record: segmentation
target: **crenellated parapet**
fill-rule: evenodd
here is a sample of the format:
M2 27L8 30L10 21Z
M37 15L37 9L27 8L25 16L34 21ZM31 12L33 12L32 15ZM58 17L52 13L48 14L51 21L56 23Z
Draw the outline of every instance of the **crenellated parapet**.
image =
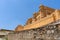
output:
M55 10L55 9L47 7L43 5L41 5L39 11L34 13L33 16L33 17L28 19L26 24L28 24L36 22L36 21L48 16L52 14Z
M38 28L51 23L56 21L60 19L60 10L58 10L44 6L45 5L42 5L38 8L40 8L39 11L34 13L32 17L28 19L25 25L26 26L20 26L22 25L18 26L17 27L15 30L17 31L26 30Z
M24 30L24 27L22 25L18 25L15 30L16 31L20 31Z
M26 23L26 25L28 25L32 23L32 18L29 18Z

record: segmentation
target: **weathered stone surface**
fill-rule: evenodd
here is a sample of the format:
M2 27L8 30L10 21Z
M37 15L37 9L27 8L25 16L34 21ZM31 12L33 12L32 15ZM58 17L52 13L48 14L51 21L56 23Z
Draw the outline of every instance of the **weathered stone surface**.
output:
M18 26L15 31L14 33L10 33L8 36L8 40L60 40L60 11L58 10L53 9L42 5L41 7L40 5L40 10L34 14L32 18L29 18L27 22L26 21L26 25L24 25L24 29L22 26ZM17 31L17 32L16 33L16 31Z
M0 40L7 40L7 36L9 33L13 33L15 31L9 30L1 29L0 32Z
M8 40L60 40L60 28L59 30L60 25L59 27L60 23L59 25L57 24L53 25L47 25L44 27L39 28L35 29L28 30L17 32L13 33L8 35Z

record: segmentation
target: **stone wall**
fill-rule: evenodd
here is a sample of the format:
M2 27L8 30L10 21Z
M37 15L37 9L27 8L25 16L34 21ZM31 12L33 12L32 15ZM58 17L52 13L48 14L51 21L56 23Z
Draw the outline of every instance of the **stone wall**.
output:
M0 40L7 40L8 39L7 36L9 33L13 33L15 31L10 30L0 29Z
M43 27L34 29L26 30L18 32L15 32L8 35L8 40L60 40L60 24L59 24L53 23L55 24L50 24Z

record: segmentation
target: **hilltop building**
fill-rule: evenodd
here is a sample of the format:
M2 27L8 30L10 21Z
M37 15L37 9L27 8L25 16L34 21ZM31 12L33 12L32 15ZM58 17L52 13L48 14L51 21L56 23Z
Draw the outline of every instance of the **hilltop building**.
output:
M20 25L17 26L15 30L15 32L8 34L8 40L60 40L60 10L55 9L47 7L43 5L42 4L39 8L39 11L34 13L33 16L34 17L29 18L24 26Z
M59 17L60 11L60 10L58 10L44 6L45 5L41 5L39 8L39 11L34 13L33 16L34 17L29 18L26 23L25 26L19 25L16 27L15 31L17 31L28 30L31 29L38 28L51 23L56 21L60 19Z

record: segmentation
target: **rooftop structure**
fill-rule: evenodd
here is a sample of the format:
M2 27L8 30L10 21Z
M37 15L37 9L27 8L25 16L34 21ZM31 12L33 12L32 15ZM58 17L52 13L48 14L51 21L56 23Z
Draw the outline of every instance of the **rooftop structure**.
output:
M29 18L26 23L25 26L20 26L22 25L18 26L17 27L15 30L15 31L19 31L26 30L33 29L41 27L45 25L49 25L48 24L58 20L60 19L60 10L58 10L44 6L45 5L41 5L39 8L39 11L34 13L33 16L34 17Z

